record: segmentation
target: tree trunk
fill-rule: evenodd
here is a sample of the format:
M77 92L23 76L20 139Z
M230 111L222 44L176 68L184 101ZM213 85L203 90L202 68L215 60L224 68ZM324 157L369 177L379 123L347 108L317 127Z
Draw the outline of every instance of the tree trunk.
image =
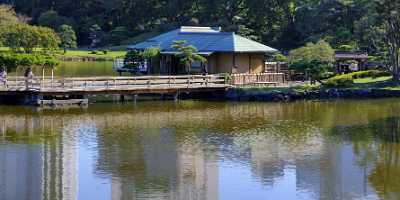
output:
M399 24L393 19L389 19L388 24L389 28L387 37L389 50L389 62L391 66L391 71L393 75L393 81L396 82L400 82L399 65L399 55L400 39L398 35L398 28Z

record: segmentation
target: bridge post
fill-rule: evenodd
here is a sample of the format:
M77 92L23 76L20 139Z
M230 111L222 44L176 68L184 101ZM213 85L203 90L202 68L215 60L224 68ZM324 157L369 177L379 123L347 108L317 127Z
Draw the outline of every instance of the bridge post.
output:
M137 102L139 94L138 96L138 94L134 94L133 99L135 104Z
M174 95L174 100L176 103L179 99L179 91L177 91Z
M125 102L125 97L122 93L120 96L120 102Z

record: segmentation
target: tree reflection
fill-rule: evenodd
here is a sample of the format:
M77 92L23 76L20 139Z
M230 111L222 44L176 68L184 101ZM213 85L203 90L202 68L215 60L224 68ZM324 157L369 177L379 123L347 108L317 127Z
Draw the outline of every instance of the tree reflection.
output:
M379 120L375 120L366 124L349 126L335 127L332 132L334 137L342 137L352 142L354 151L358 156L358 162L360 166L365 167L369 165L374 165L373 169L369 172L368 179L371 185L377 192L382 199L400 199L400 138L400 118L396 117L389 117Z

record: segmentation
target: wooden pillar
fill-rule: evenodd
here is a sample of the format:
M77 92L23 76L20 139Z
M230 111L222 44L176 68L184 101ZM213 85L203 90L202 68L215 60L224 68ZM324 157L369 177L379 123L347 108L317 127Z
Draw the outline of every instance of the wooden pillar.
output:
M231 73L233 73L233 69L237 70L236 69L236 62L235 57L236 59L235 54L235 52L233 52L232 55L232 64Z
M249 66L249 71L247 72L251 73L251 55L249 52L248 56Z
M179 91L177 91L174 95L174 100L176 103L179 99Z

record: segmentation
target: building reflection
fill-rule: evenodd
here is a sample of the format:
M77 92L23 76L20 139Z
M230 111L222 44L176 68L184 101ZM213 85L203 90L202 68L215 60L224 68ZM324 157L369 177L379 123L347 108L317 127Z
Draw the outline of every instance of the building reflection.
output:
M0 199L27 199L31 200L52 199L76 199L77 195L77 162L76 139L70 138L67 130L60 129L63 121L55 120L51 118L43 118L31 115L20 116L8 115L0 115L0 122L2 135L5 139L0 147ZM63 134L57 134L60 130Z

